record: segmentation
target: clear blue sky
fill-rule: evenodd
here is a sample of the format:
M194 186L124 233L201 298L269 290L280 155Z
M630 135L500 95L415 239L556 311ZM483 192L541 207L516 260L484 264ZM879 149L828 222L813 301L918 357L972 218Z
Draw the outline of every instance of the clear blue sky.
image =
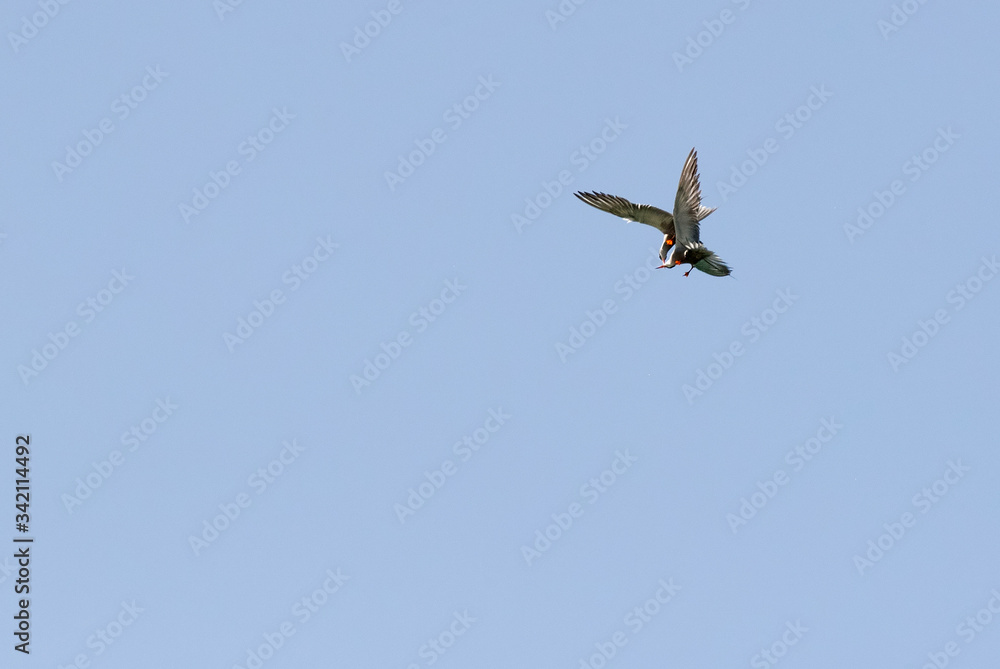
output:
M96 3L14 1L5 14L0 241L4 450L2 555L13 555L14 437L31 434L31 656L13 651L14 562L0 562L3 667L206 667L787 667L989 667L1000 654L1000 470L996 423L1000 235L996 210L998 8L936 2L814 3L779 7L756 0L695 2L325 3ZM570 194L591 189L670 209L684 159L697 146L705 205L719 208L702 224L703 241L734 268L732 279L651 267L662 239L653 229L594 210Z

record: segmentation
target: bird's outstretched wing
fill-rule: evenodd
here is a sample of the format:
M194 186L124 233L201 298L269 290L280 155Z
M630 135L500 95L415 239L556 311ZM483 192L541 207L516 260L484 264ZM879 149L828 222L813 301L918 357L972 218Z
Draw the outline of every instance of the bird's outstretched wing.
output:
M679 245L691 245L700 243L700 221L716 209L701 206L701 195L696 152L693 147L686 160L680 178L674 205L673 218Z
M664 234L673 238L675 231L673 216L668 212L651 205L633 203L623 198L598 192L577 192L573 193L577 198L594 207L630 221L636 221L656 228Z

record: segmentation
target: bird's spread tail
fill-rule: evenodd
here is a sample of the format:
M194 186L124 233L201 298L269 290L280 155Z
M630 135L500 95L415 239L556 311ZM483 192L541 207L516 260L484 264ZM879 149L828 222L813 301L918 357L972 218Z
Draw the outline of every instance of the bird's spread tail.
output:
M699 261L695 264L696 268L704 272L714 276L723 277L731 274L731 270L728 266L718 255L710 252L709 256Z

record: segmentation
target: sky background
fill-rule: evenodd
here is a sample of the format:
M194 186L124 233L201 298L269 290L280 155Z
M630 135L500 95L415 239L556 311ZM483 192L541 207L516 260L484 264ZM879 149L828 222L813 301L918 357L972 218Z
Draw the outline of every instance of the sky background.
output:
M998 7L961 3L603 2L551 2L149 3L18 2L5 11L0 237L3 453L0 588L4 666L43 667L569 667L859 667L992 667L1000 653L1000 474L996 422L1000 234L996 217ZM671 209L683 159L697 146L705 205L719 208L702 226L703 241L733 267L732 279L650 267L662 236L582 204L570 192L596 190ZM14 651L14 537L31 536L31 656ZM29 532L14 530L15 438L31 435Z

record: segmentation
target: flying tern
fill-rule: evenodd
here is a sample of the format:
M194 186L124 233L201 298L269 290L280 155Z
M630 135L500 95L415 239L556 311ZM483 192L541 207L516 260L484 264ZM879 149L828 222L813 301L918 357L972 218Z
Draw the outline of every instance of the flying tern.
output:
M642 204L635 204L623 198L598 192L575 192L575 196L589 205L629 221L636 221L656 228L664 234L664 241L659 253L662 264L657 268L669 268L682 264L691 264L691 268L683 276L687 276L696 268L711 275L720 277L729 275L732 271L722 259L703 245L700 240L700 222L717 208L702 206L696 152L692 147L682 170L672 214L654 206ZM672 247L673 252L667 260Z

